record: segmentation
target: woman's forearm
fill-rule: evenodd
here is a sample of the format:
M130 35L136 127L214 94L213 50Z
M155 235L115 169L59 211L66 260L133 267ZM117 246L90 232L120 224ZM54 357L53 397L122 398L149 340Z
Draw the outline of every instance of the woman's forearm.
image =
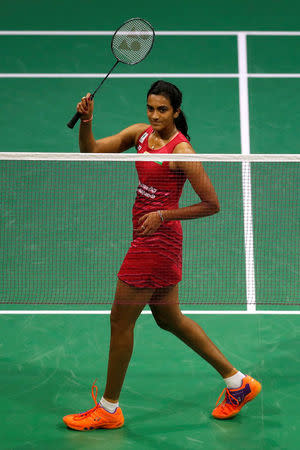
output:
M89 122L81 122L80 126L79 135L79 142L80 152L85 153L91 153L95 152L96 142L92 132L92 123L91 121Z
M218 203L211 203L203 201L203 202L189 206L177 209L171 210L161 210L164 221L175 220L186 220L209 216L215 214L219 212L220 208Z

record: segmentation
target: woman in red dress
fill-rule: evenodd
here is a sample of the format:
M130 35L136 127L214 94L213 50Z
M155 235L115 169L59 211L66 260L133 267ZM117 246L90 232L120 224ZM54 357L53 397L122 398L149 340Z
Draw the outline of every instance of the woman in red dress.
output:
M178 286L182 276L182 230L180 221L200 218L215 214L220 210L217 196L212 184L200 162L176 161L159 163L136 161L136 167L139 178L136 198L133 209L133 240L119 271L115 298L110 315L111 329L111 337L106 388L100 402L96 402L97 388L94 384L91 391L95 402L95 407L83 413L66 415L63 419L68 427L79 430L86 430L98 428L118 428L123 425L124 419L119 403L119 398L128 365L132 354L135 323L145 306L149 304L154 318L159 326L177 336L216 369L224 379L227 386L225 390L225 399L211 412L215 418L226 419L235 416L245 404L254 398L261 390L260 383L235 369L195 321L183 315L179 307ZM164 81L157 81L151 87L147 95L147 113L150 125L141 123L130 126L116 135L95 141L92 131L93 103L88 93L77 106L77 111L81 113L81 122L79 134L80 152L99 153L122 152L134 146L139 153L170 153L191 154L195 153L189 141L188 128L185 117L181 109L182 95L179 89L172 84ZM199 203L181 208L178 205L183 186L187 179L199 198Z

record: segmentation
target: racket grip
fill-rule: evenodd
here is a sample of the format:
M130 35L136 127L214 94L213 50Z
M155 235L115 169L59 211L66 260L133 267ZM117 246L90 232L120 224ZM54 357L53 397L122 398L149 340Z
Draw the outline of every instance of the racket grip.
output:
M73 117L67 124L67 125L70 129L74 129L73 128L81 116L82 115L78 112L76 112L76 113Z

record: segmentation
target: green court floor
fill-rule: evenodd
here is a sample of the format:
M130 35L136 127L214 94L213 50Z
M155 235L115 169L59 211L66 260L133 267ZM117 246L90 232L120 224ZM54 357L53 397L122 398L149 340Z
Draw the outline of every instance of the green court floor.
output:
M135 348L120 400L126 422L121 430L81 433L66 429L61 419L64 414L83 411L93 406L90 388L97 377L100 397L104 389L110 332L108 311L112 302L117 270L131 238L130 210L134 195L135 184L125 187L125 180L133 179L132 168L124 172L120 166L102 171L102 182L107 183L114 176L119 182L112 194L114 227L103 213L108 198L91 167L85 173L85 185L80 186L82 171L75 165L61 165L47 175L44 165L38 176L29 164L21 164L10 171L6 162L1 161L1 253L2 280L0 284L0 313L7 309L11 314L0 314L0 450L88 450L92 449L115 450L190 450L194 449L217 450L294 450L300 447L299 314L279 315L282 311L299 309L299 244L293 239L299 234L298 171L294 165L251 165L257 310L272 310L278 314L247 315L241 165L206 165L222 203L222 213L206 220L182 224L186 235L184 277L180 290L183 310L197 309L199 314L191 315L237 368L261 381L263 389L259 397L245 408L233 421L216 421L210 414L225 384L213 369L173 336L159 329L150 315L141 315L135 327ZM183 92L183 109L188 119L191 141L197 153L241 153L238 47L237 36L157 36L153 51L138 67L119 66L116 72L127 77L108 79L96 99L94 129L96 138L113 134L133 123L147 121L145 106L147 89L160 73L174 74L163 78L178 85ZM70 130L66 127L78 100L97 85L99 77L75 78L79 74L107 73L114 61L109 48L110 36L9 36L0 34L0 87L2 95L0 152L78 153L78 129ZM140 16L150 21L157 31L299 31L299 2L266 0L227 1L167 0L158 5L139 1L105 3L95 0L15 1L1 4L0 31L27 30L105 31L116 29L125 19ZM298 36L259 36L247 35L248 78L250 151L254 154L299 154L300 57ZM107 310L107 315L47 314L52 309ZM90 304L46 304L65 294L64 299L80 301L87 292ZM95 226L102 217L99 233L89 230L81 218L87 214ZM54 276L47 269L57 251L61 262ZM192 194L187 187L181 202L192 202ZM84 277L89 270L94 276L92 284L87 284ZM203 78L186 78L186 74L208 74ZM83 189L92 185L94 194L90 197ZM146 78L131 78L134 73L149 74ZM122 226L122 235L117 239L114 231ZM103 270L99 287L99 259ZM109 264L103 264L108 253L112 257ZM27 309L46 314L25 314ZM230 309L244 314L225 314ZM34 201L24 208L29 197ZM219 312L205 315L201 311ZM220 296L226 301L218 305ZM24 314L12 314L21 309ZM55 227L57 234L49 234Z
M124 428L110 432L101 430L88 433L82 433L66 429L60 418L67 413L84 411L94 405L89 390L96 377L100 396L104 388L109 337L109 316L51 315L34 315L14 316L1 316L0 395L1 393L1 449L85 449L102 448L106 450L141 449L241 449L297 449L299 444L299 414L298 410L299 388L299 316L192 316L196 320L236 367L261 381L263 388L258 398L245 407L233 421L216 421L210 415L216 401L223 388L223 381L215 371L175 337L159 329L150 315L140 317L136 325L134 354L126 378L121 400L126 422Z

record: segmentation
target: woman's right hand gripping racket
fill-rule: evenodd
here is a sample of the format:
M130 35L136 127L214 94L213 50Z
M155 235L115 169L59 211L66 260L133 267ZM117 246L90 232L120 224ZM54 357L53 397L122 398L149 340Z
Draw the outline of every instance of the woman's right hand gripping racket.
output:
M125 64L134 65L144 60L151 50L153 45L155 35L153 27L146 21L140 18L134 18L127 21L116 30L112 38L111 45L112 52L117 60L111 69L95 90L89 97L89 102L91 102L99 89L110 74L115 68L120 61ZM69 122L67 126L72 129L82 115L84 113L78 111ZM82 99L83 104L86 102Z
M82 121L87 121L87 122L91 121L93 117L94 103L91 93L87 93L85 97L83 97L79 103L77 105L77 112Z

